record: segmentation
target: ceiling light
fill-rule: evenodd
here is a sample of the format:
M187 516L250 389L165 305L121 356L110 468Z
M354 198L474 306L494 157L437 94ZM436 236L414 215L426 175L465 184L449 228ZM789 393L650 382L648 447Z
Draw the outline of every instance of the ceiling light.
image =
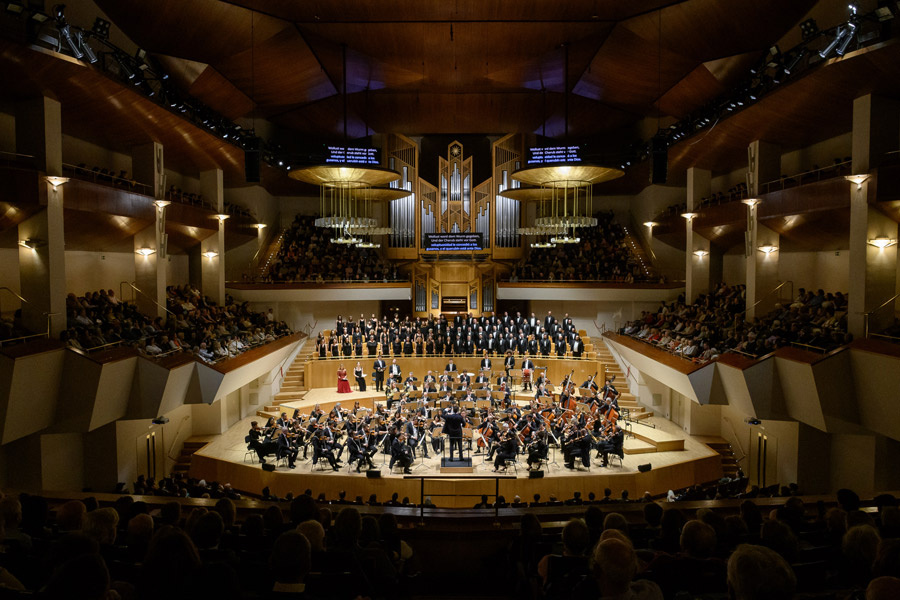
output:
M758 246L758 250L766 254L770 254L778 250L778 246L773 245L769 244Z
M814 19L808 19L800 24L801 32L803 39L806 40L810 39L816 36L819 32L817 24Z
M688 221L691 221L698 216L698 213L692 212L686 212L681 214L681 218L682 217Z
M218 253L210 250L210 251L203 252L202 255L203 256L211 260L212 259L218 256Z
M76 39L79 46L83 51L86 56L87 56L89 63L93 64L98 62L98 57L85 38L85 34L81 31L76 32Z
M693 252L693 254L701 258L706 256L710 253L709 252L703 249L698 249Z
M137 249L136 248L135 253L146 257L151 255L157 252L153 249L148 247L143 247L141 248Z
M356 244L356 247L365 249L369 249L380 248L381 244L380 243L368 242L361 242Z
M534 249L547 249L556 247L556 243L546 242L535 242L530 244L530 247Z
M579 237L573 237L566 235L559 237L554 237L550 238L551 243L556 244L575 244L581 241Z
M64 184L69 181L69 177L53 176L45 176L44 179L53 186L54 190L58 188L59 186Z
M895 245L898 241L896 239L885 237L877 237L879 238L869 239L868 244L876 247L880 249Z

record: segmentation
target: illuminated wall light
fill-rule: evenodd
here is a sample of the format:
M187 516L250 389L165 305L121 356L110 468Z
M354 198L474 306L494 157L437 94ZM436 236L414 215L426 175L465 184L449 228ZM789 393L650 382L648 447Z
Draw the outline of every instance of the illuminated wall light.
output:
M764 245L758 246L758 250L766 254L770 254L778 250L778 246L768 244Z
M863 183L869 178L869 174L858 174L852 175L845 176L845 179L857 185L857 189L861 188Z
M217 257L218 253L214 251L207 251L202 253L202 257L203 256L211 260Z
M657 222L651 221L647 221L642 224L650 229L651 229L659 225Z
M54 190L55 190L60 186L68 182L69 178L68 177L54 176L45 176L44 179L53 186Z
M759 199L755 198L749 198L741 200L742 203L748 206L753 207L757 206L761 201Z
M693 252L693 254L700 258L702 258L708 255L710 253L707 251L702 249L698 249Z
M172 203L170 202L172 201L164 200L155 200L154 203L155 204L157 208L164 208Z
M136 248L135 253L145 257L153 254L156 252L154 249L147 247L143 247L138 249L137 250Z
M867 242L868 244L881 249L892 246L897 244L897 240L892 238L884 237L877 237L879 238L869 239Z
M230 215L226 214L216 214L211 217L216 219L221 223L222 223L229 218L230 218Z
M681 218L682 217L688 221L691 221L698 216L698 213L692 212L686 212L681 214Z
M264 223L258 223L254 224L254 227L261 231L263 229L267 227L268 226Z

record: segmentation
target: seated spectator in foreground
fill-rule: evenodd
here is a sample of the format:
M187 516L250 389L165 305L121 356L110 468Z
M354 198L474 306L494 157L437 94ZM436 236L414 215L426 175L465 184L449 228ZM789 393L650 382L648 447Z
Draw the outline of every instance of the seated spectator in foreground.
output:
M730 597L736 600L790 600L793 596L796 586L796 578L789 564L777 553L765 547L747 544L741 544L732 554L727 563L727 581Z

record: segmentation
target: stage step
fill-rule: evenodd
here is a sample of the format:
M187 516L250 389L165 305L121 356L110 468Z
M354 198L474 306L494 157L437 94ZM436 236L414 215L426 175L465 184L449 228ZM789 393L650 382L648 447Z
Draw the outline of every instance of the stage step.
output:
M623 447L624 453L627 455L643 454L648 453L653 453L657 452L657 446L635 438L626 438Z
M274 411L257 410L256 415L266 420L271 417L278 418L280 417L280 412L283 412L278 410Z
M637 439L652 445L656 447L656 451L660 452L667 451L684 451L684 440L674 436L659 429L648 427L641 425L636 425L632 430L633 435Z
M193 454L208 444L214 436L196 436L187 439L184 443L180 454L173 467L173 471L181 473L188 473L190 468Z
M636 413L632 414L632 418L636 420L643 420L651 417L655 414L651 411L646 411L648 412L644 412Z

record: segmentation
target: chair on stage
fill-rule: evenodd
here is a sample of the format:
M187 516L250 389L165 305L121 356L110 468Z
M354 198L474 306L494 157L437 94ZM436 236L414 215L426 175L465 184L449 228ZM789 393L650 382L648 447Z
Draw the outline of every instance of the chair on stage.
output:
M517 464L518 466L518 461L516 457L504 460L504 469L508 469L511 465L516 475L518 475Z
M251 440L251 436L247 435L244 439L245 444L248 444L247 449L244 455L243 460L246 464L248 456L250 457L250 462L253 463L255 462L254 457L258 456L256 450L250 448L249 445Z

